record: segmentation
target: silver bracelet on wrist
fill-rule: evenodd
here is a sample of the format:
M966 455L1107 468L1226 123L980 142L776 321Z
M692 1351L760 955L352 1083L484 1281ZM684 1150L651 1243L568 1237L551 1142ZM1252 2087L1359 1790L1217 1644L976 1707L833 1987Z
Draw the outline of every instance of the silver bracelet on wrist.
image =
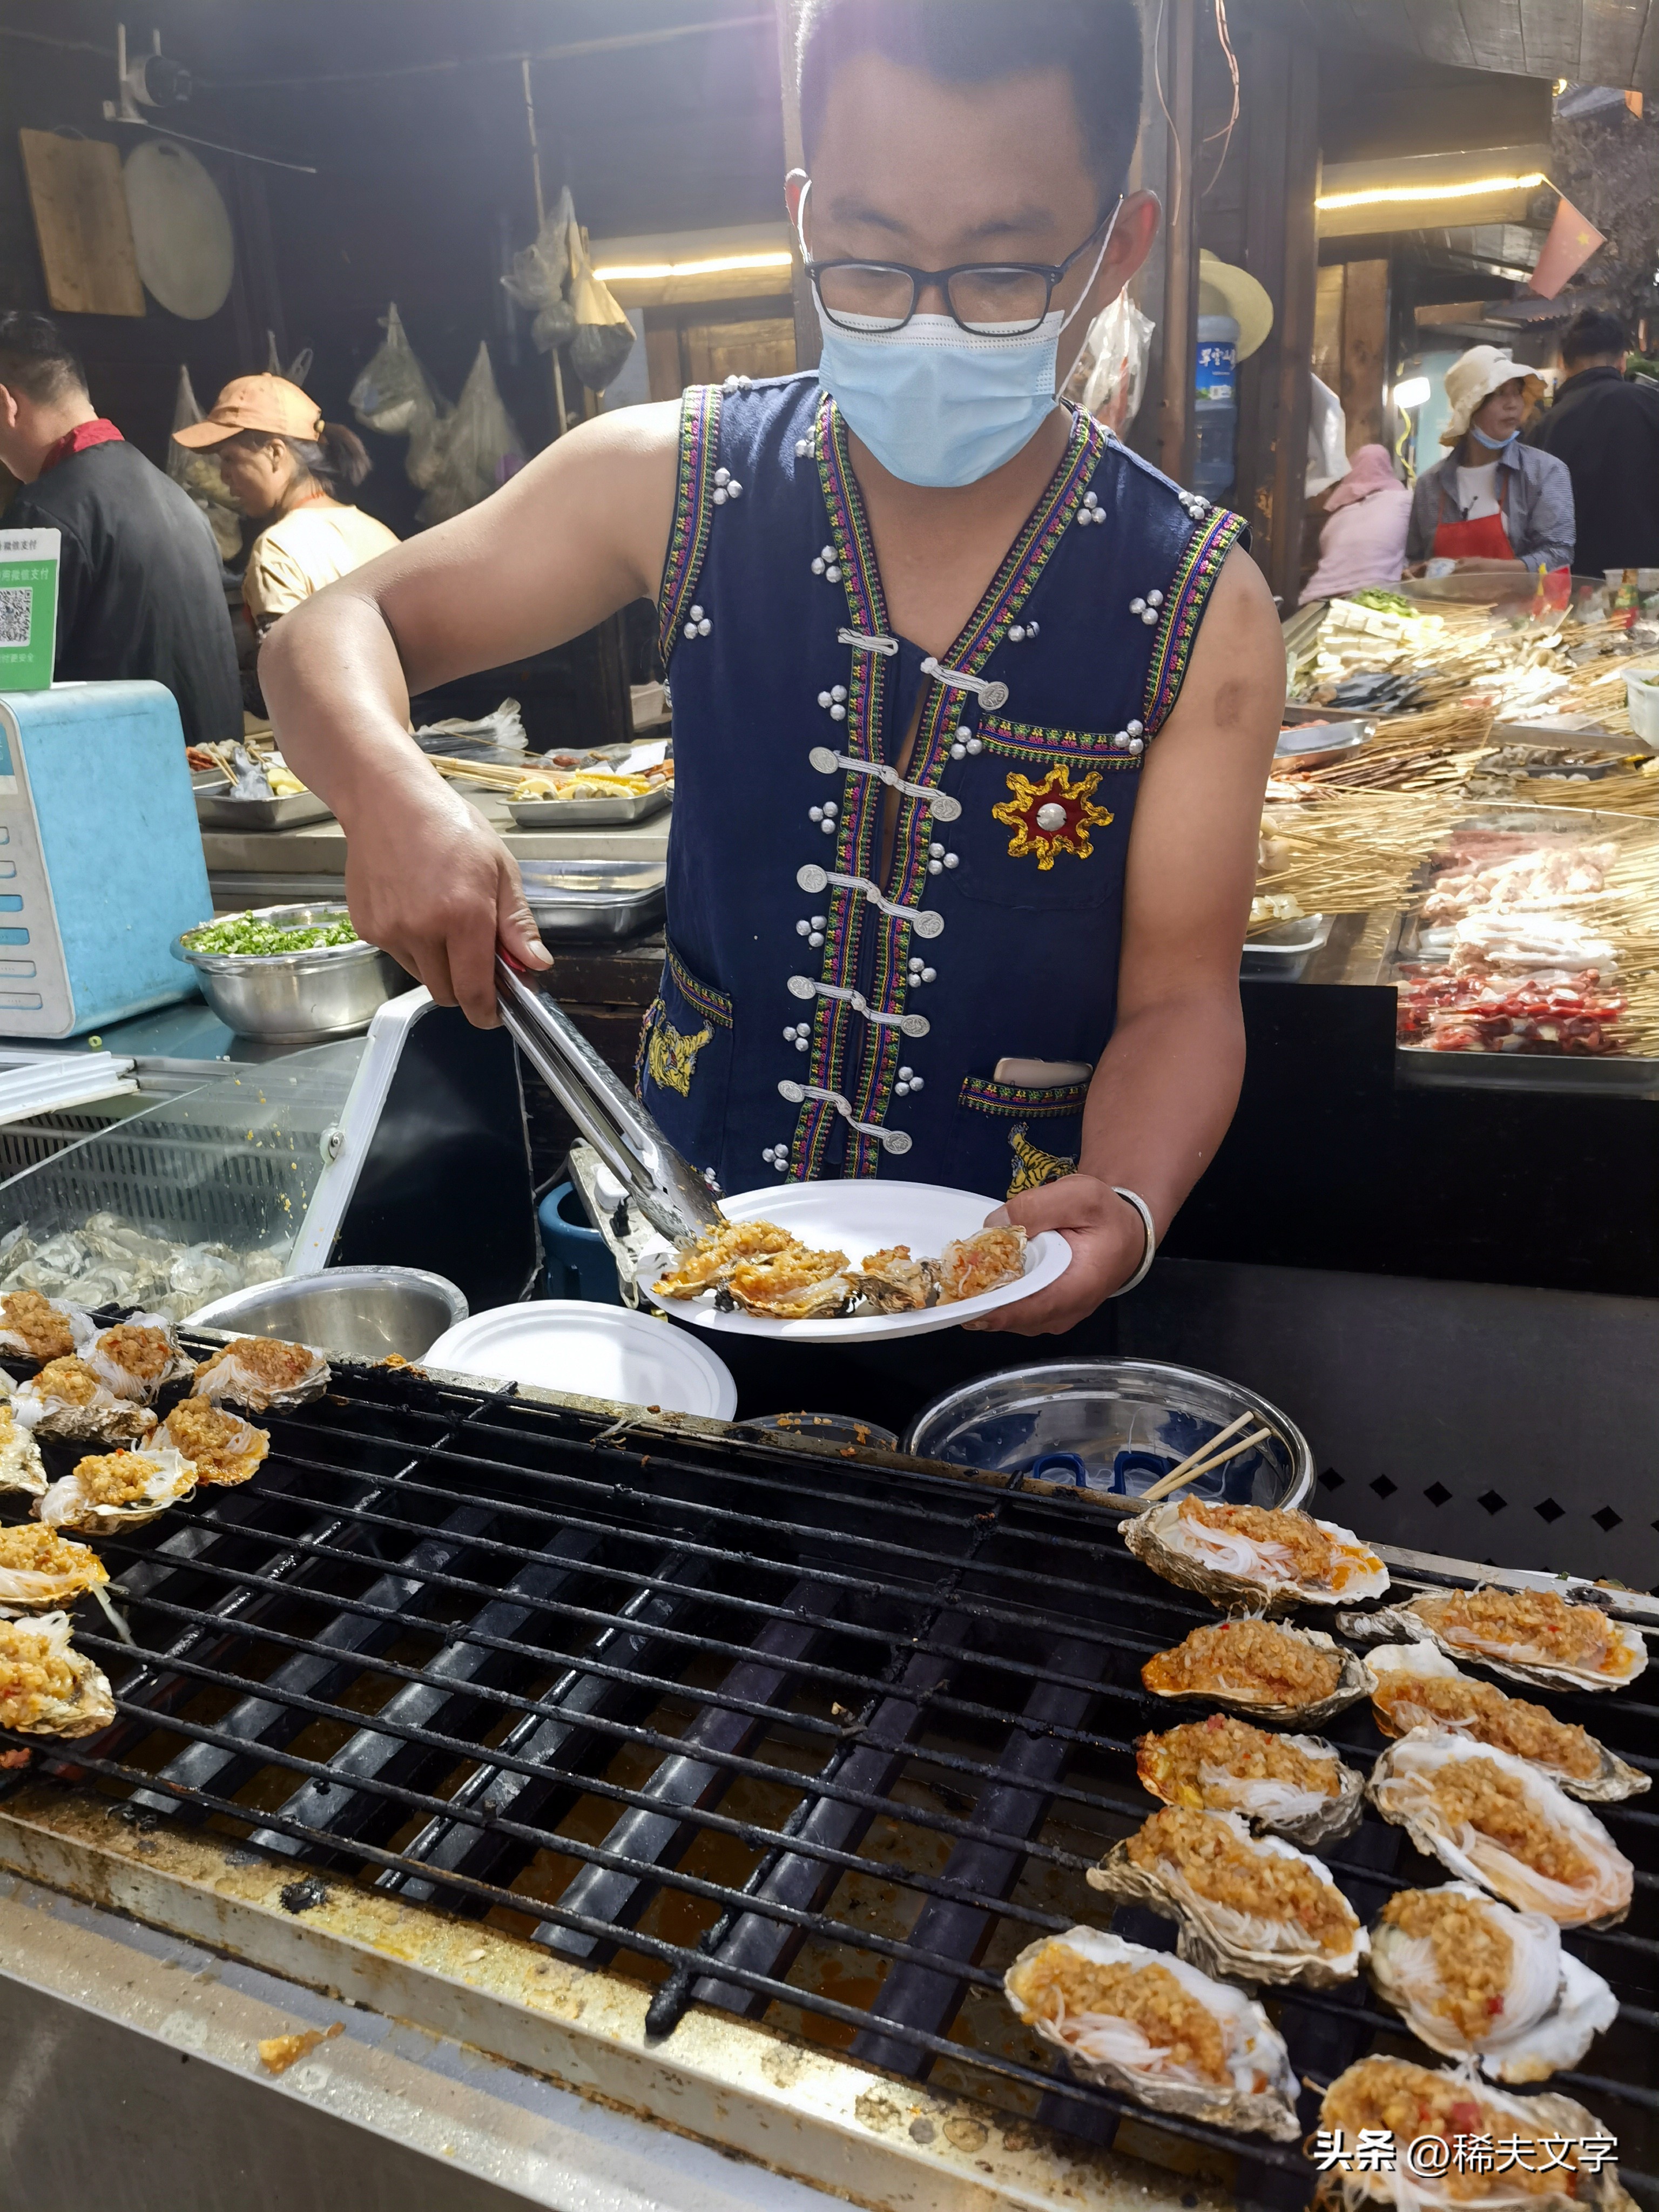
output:
M1137 1288L1146 1278L1153 1264L1157 1249L1156 1226L1148 1204L1136 1192L1113 1185L1113 1193L1133 1207L1141 1219L1145 1237L1145 1248L1139 1264L1133 1274L1110 1296L1121 1297Z

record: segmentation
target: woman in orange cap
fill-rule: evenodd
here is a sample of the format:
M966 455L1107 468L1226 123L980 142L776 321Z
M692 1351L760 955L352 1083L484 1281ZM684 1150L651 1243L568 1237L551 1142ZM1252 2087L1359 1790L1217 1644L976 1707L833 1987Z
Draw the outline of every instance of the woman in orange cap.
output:
M173 433L177 441L189 448L214 450L231 497L249 518L272 517L250 551L243 584L244 600L257 634L263 635L276 621L316 591L398 544L395 534L378 520L335 496L339 488L356 489L372 466L361 441L348 427L325 422L314 402L299 386L270 374L236 379L224 388L206 420Z

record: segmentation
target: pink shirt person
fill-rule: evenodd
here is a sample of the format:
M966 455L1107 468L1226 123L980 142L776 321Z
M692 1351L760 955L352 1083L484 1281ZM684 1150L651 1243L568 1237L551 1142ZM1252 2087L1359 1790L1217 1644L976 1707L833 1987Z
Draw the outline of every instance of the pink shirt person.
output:
M1352 456L1350 471L1330 492L1321 535L1321 558L1302 595L1304 604L1370 586L1390 586L1398 582L1403 569L1412 495L1395 476L1389 453L1381 443L1363 445Z

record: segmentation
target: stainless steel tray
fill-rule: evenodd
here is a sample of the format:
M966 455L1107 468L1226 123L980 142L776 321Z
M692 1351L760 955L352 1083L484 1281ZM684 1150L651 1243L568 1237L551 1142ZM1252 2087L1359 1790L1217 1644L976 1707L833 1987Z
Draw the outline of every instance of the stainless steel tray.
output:
M1659 1096L1659 1060L1628 1055L1565 1054L1437 1050L1423 1045L1395 1045L1396 1080L1411 1088L1481 1088L1514 1091L1611 1094L1626 1096Z
M613 859L523 861L520 866L527 902L544 939L611 939L631 935L661 919L665 907L665 865Z
M633 823L649 819L666 810L672 803L672 785L663 785L640 794L624 794L611 798L560 799L506 801L508 811L520 830L574 830Z
M1330 938L1334 917L1320 914L1297 917L1249 937L1243 946L1240 966L1241 977L1261 980L1297 981L1314 954L1322 949Z
M199 824L205 829L230 831L271 830L293 828L331 818L331 811L325 800L308 791L267 799L233 798L227 780L206 787L196 787L194 799Z

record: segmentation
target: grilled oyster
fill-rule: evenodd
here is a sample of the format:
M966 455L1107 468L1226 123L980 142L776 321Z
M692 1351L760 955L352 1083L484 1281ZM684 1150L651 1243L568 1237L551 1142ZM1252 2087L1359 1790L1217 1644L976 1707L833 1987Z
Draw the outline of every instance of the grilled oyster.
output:
M1639 1628L1615 1620L1590 1602L1565 1597L1557 1591L1480 1587L1473 1590L1443 1589L1423 1592L1406 1604L1372 1613L1339 1617L1339 1627L1357 1637L1427 1640L1454 1659L1474 1660L1504 1677L1547 1689L1603 1690L1622 1686L1638 1678L1648 1662L1645 1644Z
M81 1358L73 1355L52 1360L15 1393L10 1403L15 1419L40 1436L73 1441L117 1443L138 1441L149 1436L157 1424L155 1413L112 1390Z
M1128 2094L1147 2107L1293 2141L1301 2131L1294 2108L1298 2087L1283 2041L1258 2003L1187 1963L1103 1931L1080 1926L1026 1947L1005 1975L1005 1992L1020 2018L1063 2053L1072 2071L1081 2079Z
M1248 1618L1200 1626L1172 1650L1156 1655L1141 1668L1142 1684L1153 1696L1204 1700L1255 1719L1318 1724L1371 1692L1374 1680L1363 1662L1322 1632Z
M194 1465L198 1482L204 1486L232 1486L246 1481L270 1453L270 1433L199 1397L188 1397L175 1405L153 1439L154 1449L173 1449Z
M1622 1921L1632 1900L1633 1869L1596 1818L1522 1759L1443 1730L1418 1727L1385 1750L1374 1768L1366 1793L1385 1818L1404 1827L1417 1848L1439 1859L1454 1875L1479 1883L1520 1910L1539 1911L1563 1927L1603 1927Z
M108 1680L93 1661L72 1649L70 1616L59 1610L25 1622L0 1622L0 1727L24 1734L76 1737L98 1731L114 1719L115 1710Z
M1378 2198L1402 2212L1635 2212L1634 2202L1619 2184L1614 2165L1585 2154L1586 2142L1614 2146L1615 2140L1585 2108L1558 2093L1522 2097L1474 2083L1462 2073L1425 2068L1398 2058L1370 2057L1350 2067L1332 2083L1322 2102L1321 2128L1340 2135L1350 2159L1364 2130L1378 2131L1370 2140L1393 2138L1393 2156L1377 2161L1380 2171L1331 2172L1322 2178L1329 2195L1351 2212ZM1519 2145L1513 2155L1494 2156L1491 2172L1465 2169L1454 2148L1457 2138L1486 2138L1496 2146ZM1412 2154L1425 2138L1439 2138L1428 2155Z
M38 1497L46 1487L46 1476L40 1449L30 1428L15 1417L11 1404L0 1400L0 1490L16 1490Z
M724 1285L738 1265L787 1251L796 1243L792 1233L768 1221L737 1224L722 1222L678 1252L673 1268L653 1286L656 1295L674 1299L689 1299Z
M1310 1848L1350 1833L1362 1815L1364 1777L1342 1761L1331 1746L1315 1737L1277 1734L1217 1714L1161 1734L1148 1734L1136 1740L1137 1771L1144 1787L1167 1804L1237 1813L1254 1826Z
M1327 1986L1353 1977L1369 1947L1366 1932L1323 1864L1274 1836L1254 1838L1238 1814L1170 1807L1150 1817L1135 1834L1114 1845L1085 1878L1091 1887L1126 1901L1139 1902L1179 1921L1178 1954L1208 1972L1261 1982Z
M1402 2014L1418 2039L1444 2057L1475 2060L1489 2078L1512 2082L1536 2081L1581 2062L1593 2041L1617 2017L1618 2000L1605 1980L1562 1948L1559 1928L1541 1913L1515 1911L1468 1883L1453 1882L1435 1889L1401 1891L1390 1897L1371 1933L1370 1977L1380 1995Z
M15 1613L64 1607L81 1595L106 1583L109 1575L97 1554L88 1547L61 1537L52 1529L34 1522L10 1526L0 1531L0 1607Z
M900 1244L878 1250L863 1260L851 1279L868 1310L878 1314L924 1310L939 1303L940 1295L936 1262L912 1259L908 1246Z
M325 1357L305 1345L267 1337L240 1337L197 1366L191 1394L216 1404L228 1403L251 1412L293 1408L319 1396L328 1384L331 1370Z
M769 1258L742 1263L732 1271L726 1285L733 1302L744 1311L762 1317L781 1320L826 1318L845 1312L853 1302L855 1288L845 1273L848 1255L839 1251L816 1251L797 1244Z
M82 1336L89 1331L91 1324L82 1310L32 1290L17 1290L0 1297L0 1354L44 1362L71 1355Z
M175 1449L147 1447L142 1451L121 1451L82 1458L71 1474L51 1484L33 1510L48 1527L73 1528L88 1534L107 1534L143 1524L193 1492L197 1480L195 1467Z
M1349 1530L1295 1510L1207 1502L1191 1495L1149 1507L1123 1523L1123 1540L1134 1555L1164 1579L1222 1602L1242 1601L1271 1613L1296 1606L1379 1596L1389 1588L1388 1570Z
M163 1315L140 1311L82 1343L80 1356L88 1368L117 1395L144 1404L152 1403L164 1384L192 1372L193 1360L179 1348L172 1325Z
M1376 1680L1371 1703L1377 1726L1386 1736L1397 1737L1419 1726L1437 1727L1513 1753L1540 1768L1570 1795L1588 1802L1613 1802L1647 1791L1651 1778L1615 1755L1581 1727L1559 1721L1542 1707L1510 1696L1495 1686L1464 1674L1431 1643L1382 1646L1367 1654L1367 1662Z
M946 1243L937 1262L939 1304L958 1302L984 1294L1020 1279L1024 1272L1025 1231L1017 1224L1009 1224L980 1230L970 1236Z

